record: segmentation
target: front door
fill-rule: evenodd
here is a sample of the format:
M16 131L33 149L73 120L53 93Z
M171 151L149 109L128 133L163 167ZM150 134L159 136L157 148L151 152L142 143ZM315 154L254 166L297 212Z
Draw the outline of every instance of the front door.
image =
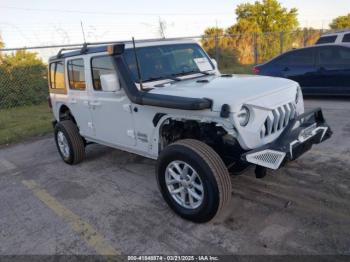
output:
M320 93L324 94L345 95L350 95L350 48L345 47L341 46L326 46L318 48L318 75L320 82L321 89Z
M93 86L92 96L89 102L93 120L94 129L96 133L96 139L107 144L129 147L134 146L136 143L133 118L132 107L130 100L126 95L123 89L118 88L114 91L107 90L103 90L100 77L103 75L107 75L116 74L116 70L113 61L113 57L109 56L102 56L98 57L93 57L91 61L92 80Z

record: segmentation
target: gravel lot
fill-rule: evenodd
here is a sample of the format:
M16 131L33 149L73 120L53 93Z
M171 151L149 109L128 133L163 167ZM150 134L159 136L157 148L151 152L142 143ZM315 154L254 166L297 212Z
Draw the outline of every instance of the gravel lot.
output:
M334 132L332 139L314 148L300 159L290 164L282 170L272 172L263 180L256 180L252 169L242 175L232 178L232 189L233 200L225 220L217 222L198 225L183 220L174 214L163 201L157 187L154 172L154 161L131 154L97 145L92 145L87 148L87 160L78 166L68 166L60 160L52 136L0 149L0 254L116 254L120 253L130 255L143 254L350 254L350 181L349 177L350 161L350 101L340 100L322 100L308 99L306 103L307 108L322 106L326 118Z

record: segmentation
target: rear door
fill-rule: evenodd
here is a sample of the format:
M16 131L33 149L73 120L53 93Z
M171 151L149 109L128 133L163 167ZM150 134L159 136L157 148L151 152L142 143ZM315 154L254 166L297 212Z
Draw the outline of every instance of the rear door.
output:
M340 46L326 46L322 47L319 47L317 53L318 53L317 66L320 88L319 92L323 94L344 95L350 95L350 47Z
M67 60L66 64L68 79L69 92L68 105L76 121L80 131L80 134L86 137L94 137L94 132L92 124L92 118L91 113L89 107L89 99L90 95L86 88L86 67L85 62L83 58L72 58Z

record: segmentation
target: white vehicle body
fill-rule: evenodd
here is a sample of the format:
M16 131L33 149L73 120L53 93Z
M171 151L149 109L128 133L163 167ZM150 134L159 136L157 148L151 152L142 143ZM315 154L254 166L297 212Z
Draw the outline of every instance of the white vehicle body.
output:
M95 142L156 159L160 153L159 129L167 119L185 119L203 122L214 122L221 126L233 137L238 139L242 148L247 149L253 149L274 141L281 133L283 129L268 136L261 136L265 121L269 116L272 120L280 115L274 115L274 110L279 114L278 109L282 110L283 115L295 112L297 116L305 112L301 93L297 105L296 100L297 92L301 92L298 83L280 78L253 76L246 76L220 77L217 71L215 75L204 77L209 83L197 83L198 78L185 80L188 76L182 81L160 87L153 86L169 82L168 80L149 82L143 86L153 88L150 93L199 98L210 98L213 102L212 110L190 111L174 109L135 105L128 98L123 89L119 87L114 92L104 92L93 90L90 63L92 57L108 55L107 51L106 53L87 54L65 58L65 69L69 60L83 59L85 67L86 90L82 91L67 88L67 94L50 93L55 120L60 121L60 111L62 106L68 106L78 125L81 135L89 141ZM250 111L250 120L248 125L243 127L238 123L237 115L244 104ZM168 41L150 42L137 44L137 47L170 44L191 43L195 41ZM231 107L230 117L226 119L220 118L220 111L223 104L227 104ZM166 115L158 122L157 126L153 126L152 120L155 114L160 112ZM67 69L65 75L66 86L69 86ZM130 43L126 48L131 48ZM133 112L136 107L138 112Z
M337 32L327 33L322 35L317 42L316 45L331 44L341 44L350 45L350 30L348 29L346 30L342 30Z
M121 43L97 47L83 46L81 50L58 55L49 60L50 101L54 117L55 141L62 159L69 164L76 164L82 161L85 155L85 147L90 141L137 154L157 160L156 175L159 187L164 199L175 212L184 218L196 222L206 222L219 214L228 206L231 196L231 184L229 173L238 174L251 164L256 165L256 177L261 178L266 175L266 168L277 169L287 162L295 159L310 149L313 144L321 143L332 135L319 108L305 114L301 89L297 83L288 79L256 76L221 75L215 63L196 42L187 40L165 40L161 41L145 41L137 44Z

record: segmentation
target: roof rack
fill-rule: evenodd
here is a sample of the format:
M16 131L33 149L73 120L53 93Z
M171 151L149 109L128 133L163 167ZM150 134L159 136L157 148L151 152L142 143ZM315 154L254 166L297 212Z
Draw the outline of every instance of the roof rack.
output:
M89 47L94 47L95 50L92 50L93 53L98 52L107 51L106 45L117 44L132 44L132 40L128 40L124 41L113 41L101 42L85 43L81 44L71 45L67 48L64 48L60 49L56 56L55 56L50 59L56 59L63 58L65 54L68 54L65 56L75 56L81 54L86 54L89 50L90 52ZM144 43L158 41L169 41L180 40L191 39L194 37L188 38L180 37L182 38L165 38L147 39L135 40L136 43ZM99 46L101 47L105 46L106 48L98 48ZM73 51L68 53L64 52L67 51Z
M345 33L350 31L350 28L346 28L348 29L343 29L326 32L325 34L322 35L327 35L341 33Z

